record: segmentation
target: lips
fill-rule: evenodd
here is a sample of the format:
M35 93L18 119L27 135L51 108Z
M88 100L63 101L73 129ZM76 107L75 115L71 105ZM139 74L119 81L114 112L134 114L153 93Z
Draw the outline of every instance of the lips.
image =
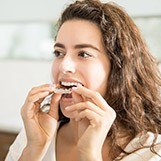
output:
M83 86L85 85L79 80L71 78L62 78L60 79L59 80L59 84L61 87L66 89L71 90L72 87L75 87L79 84ZM72 100L73 102L72 93L64 93L61 98L62 101L68 103L66 102L70 103Z
M69 78L67 79L62 78L62 79L59 80L59 84L62 86L64 86L68 88L69 86L69 88L74 86L78 86L76 85L81 84L83 87L84 85L81 81L74 79Z

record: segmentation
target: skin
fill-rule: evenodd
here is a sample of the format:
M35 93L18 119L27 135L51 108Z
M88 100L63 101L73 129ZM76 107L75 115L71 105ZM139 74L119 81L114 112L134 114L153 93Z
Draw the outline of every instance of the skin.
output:
M72 20L64 23L59 30L54 48L55 57L53 61L53 66L52 70L53 76L53 85L44 85L31 89L22 108L22 115L27 135L27 145L23 152L20 161L30 159L29 156L37 160L41 160L44 156L52 139L52 138L55 133L57 128L55 125L58 119L58 111L59 103L63 114L70 118L70 122L62 127L58 132L57 137L57 143L56 147L57 151L57 161L67 160L92 161L103 161L104 159L102 152L106 140L106 136L110 128L116 117L116 113L106 102L103 97L105 94L108 83L107 84L110 71L110 62L103 47L101 32L97 26L89 21L81 20ZM72 89L72 99L69 101L65 101L61 96L61 94L54 94L52 98L51 107L49 113L42 113L39 109L40 102L53 91L54 85L58 83L61 78L66 80L73 79L80 82L85 86L78 85L78 87ZM73 158L64 153L61 149L63 144L63 148L70 146L73 151ZM63 155L67 158L62 158ZM61 139L65 141L62 143Z
M108 77L110 70L110 63L108 58L105 52L103 45L101 32L99 30L96 25L87 21L76 21L68 21L63 24L59 30L54 48L55 58L53 62L53 71L54 83L60 83L57 81L63 78L72 78L80 81L86 87L91 90L99 92L103 97L107 87ZM70 114L65 110L64 110L66 106L71 105L72 101L68 103L61 101L60 102L61 109L64 115L70 118ZM77 47L77 45L84 45L82 44L91 45L95 48L89 47ZM80 102L81 100L74 98L73 101L75 103L74 101ZM58 45L61 44L62 46ZM91 54L89 55L86 54Z

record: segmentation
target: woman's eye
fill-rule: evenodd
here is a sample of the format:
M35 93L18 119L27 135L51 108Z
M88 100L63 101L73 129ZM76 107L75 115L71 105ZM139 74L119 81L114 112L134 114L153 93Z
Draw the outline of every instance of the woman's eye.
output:
M55 57L58 57L63 56L63 53L59 51L55 50L53 53Z
M88 52L81 51L81 53L80 51L78 55L84 58L87 58L93 56L87 53Z

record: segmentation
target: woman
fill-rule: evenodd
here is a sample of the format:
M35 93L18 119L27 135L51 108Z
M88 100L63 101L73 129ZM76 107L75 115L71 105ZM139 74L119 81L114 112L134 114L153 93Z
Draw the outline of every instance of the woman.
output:
M98 1L87 0L77 1L66 8L61 17L54 47L54 55L52 71L53 77L53 84L49 85L47 84L32 88L27 97L21 111L25 127L25 131L21 132L11 147L6 159L6 161L16 160L23 161L27 160L38 161L97 161L110 161L114 160L131 161L157 161L161 160L161 136L158 134L161 133L161 100L159 91L161 84L161 78L154 59L150 54L140 34L138 29L128 14L115 4L105 3L105 4ZM64 86L68 88L74 85L71 90L72 94L67 94L53 93L49 111L45 113L40 110L40 105L44 98L54 92L57 84Z

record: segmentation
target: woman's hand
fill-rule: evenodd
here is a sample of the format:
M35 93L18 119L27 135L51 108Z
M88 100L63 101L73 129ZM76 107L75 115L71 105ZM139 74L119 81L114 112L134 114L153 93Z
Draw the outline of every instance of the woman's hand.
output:
M101 155L103 144L110 129L116 117L116 113L115 112L107 103L104 99L99 93L86 88L80 85L79 84L77 88L73 88L73 91L82 96L83 102L82 102L66 107L66 110L72 112L76 111L79 113L78 114L75 119L78 123L78 131L79 137L78 146L79 152L83 155L81 156L86 156L90 155L92 156L100 154L100 157L102 157Z
M26 132L27 138L27 145L28 147L39 148L37 149L42 148L52 140L53 136L55 133L57 128L58 112L58 106L60 98L61 98L61 94L54 94L52 97L51 103L50 105L50 109L48 113L45 113L40 110L40 105L44 98L50 94L54 91L55 85L45 84L47 85L44 85L32 88L28 95L24 104L21 110L21 113L23 120Z

